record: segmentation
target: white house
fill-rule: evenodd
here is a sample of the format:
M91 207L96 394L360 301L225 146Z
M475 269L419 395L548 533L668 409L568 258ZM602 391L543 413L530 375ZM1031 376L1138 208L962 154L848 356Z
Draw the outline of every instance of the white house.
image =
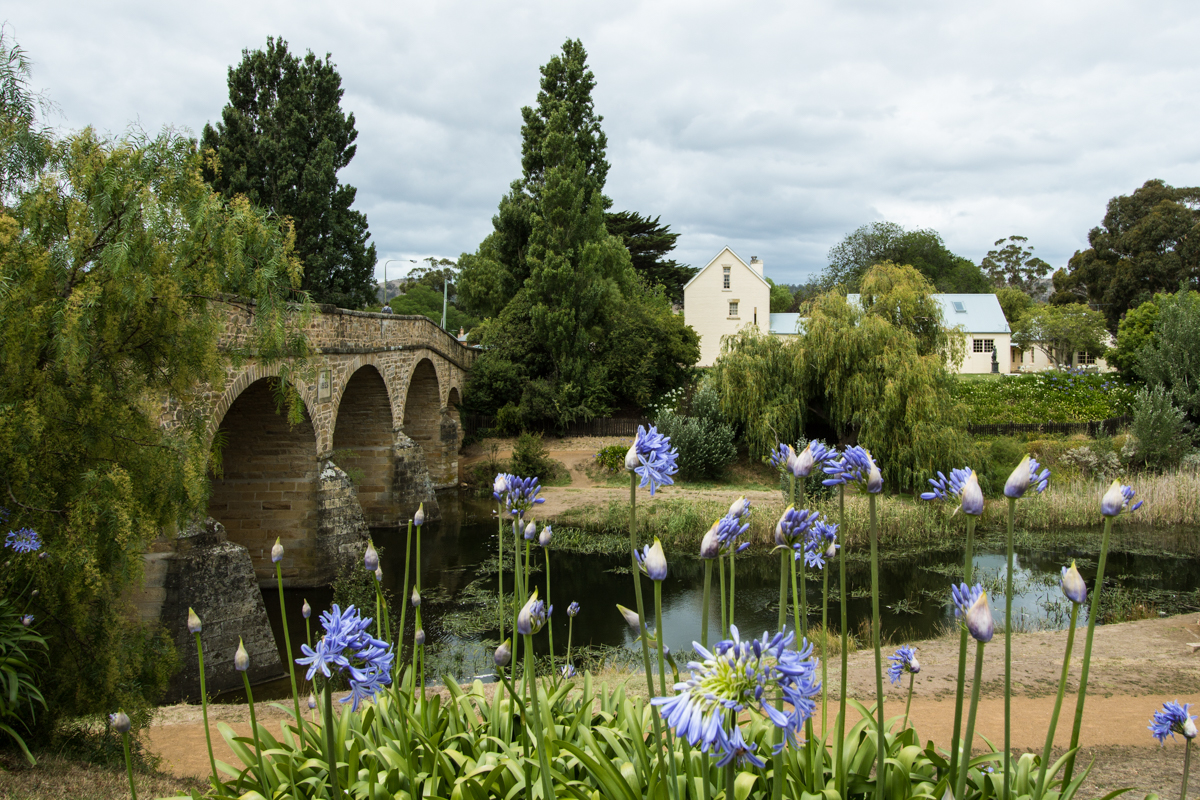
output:
M770 323L770 287L764 276L762 261L753 256L748 264L726 246L684 286L684 311L685 323L691 326L700 337L700 358L696 366L712 366L721 351L721 338L733 335L746 326L756 326Z
M700 358L696 366L710 367L720 354L722 338L736 333L746 326L765 326L773 336L796 336L803 322L797 313L770 313L770 287L765 278L762 261L753 256L747 264L727 246L684 286L684 318L700 337ZM966 336L966 352L959 373L991 373L994 353L999 373L1039 371L1053 366L1043 351L1036 348L1024 351L1012 345L1010 328L995 294L934 294L942 309L943 325L950 329L961 328ZM1085 353L1076 353L1072 365L1104 371L1110 370L1104 360ZM849 302L858 304L859 294L847 296Z

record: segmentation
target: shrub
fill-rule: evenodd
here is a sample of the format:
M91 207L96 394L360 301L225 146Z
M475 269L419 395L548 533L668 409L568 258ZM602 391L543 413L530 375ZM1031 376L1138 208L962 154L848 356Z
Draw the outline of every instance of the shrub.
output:
M522 433L518 438L514 446L510 464L512 473L525 477L538 477L544 479L550 476L554 470L554 465L550 458L541 433Z
M624 463L626 454L628 448L622 445L611 445L601 449L595 454L594 458L597 464L607 472L614 475L619 474L624 470Z
M1130 413L1133 391L1121 379L1111 375L1049 370L1041 373L1003 377L999 380L975 381L958 380L954 392L955 397L965 403L967 419L974 424L1063 422L1076 422L1101 420Z
M680 453L677 462L680 478L685 480L712 479L719 477L736 457L737 451L734 442L734 431L730 425L704 417L688 417L669 412L659 416L656 422L659 432L670 437L672 443Z
M1181 460L1191 449L1190 437L1186 432L1185 412L1173 406L1169 392L1161 385L1150 388L1144 388L1138 391L1134 403L1132 433L1136 441L1135 458L1149 467L1160 470L1169 469L1179 464Z
M1117 454L1113 452L1091 447L1085 445L1068 451L1061 458L1062 463L1075 466L1086 477L1106 480L1114 477L1121 472L1121 461Z

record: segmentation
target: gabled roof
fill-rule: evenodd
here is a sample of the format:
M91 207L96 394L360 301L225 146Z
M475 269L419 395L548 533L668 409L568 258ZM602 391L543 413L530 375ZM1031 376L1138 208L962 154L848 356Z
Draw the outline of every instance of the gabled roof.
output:
M943 327L954 328L960 326L968 333L1011 333L1010 328L995 294L977 294L954 293L930 295L942 306ZM852 304L860 304L860 294L847 294L847 301Z
M726 246L706 265L695 274L683 287L684 291L710 267L721 259L723 255L727 252L765 285L769 287L765 277L761 276L730 248Z
M770 313L769 331L771 335L797 335L801 323L801 314L797 313Z

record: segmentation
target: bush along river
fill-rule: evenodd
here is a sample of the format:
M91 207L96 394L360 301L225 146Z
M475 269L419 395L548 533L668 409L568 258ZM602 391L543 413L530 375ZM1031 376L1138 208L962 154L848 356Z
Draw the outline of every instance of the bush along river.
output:
M453 492L438 495L444 518L424 526L421 547L423 625L427 638L427 680L490 678L499 625L497 597L497 526L494 501ZM572 661L579 670L611 666L641 667L632 632L615 606L635 607L626 536L556 529L549 550L549 577L555 664L564 664L568 642L568 604L579 602L572 633ZM1200 531L1173 530L1168 533L1131 530L1115 537L1108 559L1101 623L1200 609ZM955 624L946 586L962 569L961 530L945 545L897 548L881 543L880 584L883 638L897 644L940 636ZM1094 579L1100 540L1099 526L1090 530L1020 535L1017 539L1013 608L1016 631L1066 627L1071 607L1058 587L1060 567L1074 559L1090 587ZM669 574L663 585L663 623L667 643L682 669L700 636L703 564L696 553L668 552ZM778 609L779 557L762 548L745 553L737 561L734 623L749 636L775 629ZM848 556L849 628L869 648L870 578L867 548L856 548ZM380 552L384 591L391 597L392 619L398 622L404 572L405 529L378 528L370 532ZM1003 539L984 538L976 545L975 577L987 590L998 628L1003 624L1005 560ZM294 653L305 640L305 622L299 611L304 598L313 608L311 627L319 632L318 615L334 601L334 588L286 590ZM822 572L807 570L808 625L821 624ZM359 591L339 589L338 598L364 598L363 616L374 616L374 595L364 569L349 580ZM532 583L545 599L547 576L543 551L535 542L531 548ZM278 603L273 587L264 599L281 655L285 659ZM836 565L829 574L829 620L835 630L839 618ZM511 593L512 528L505 522L506 593ZM709 642L719 640L720 614L714 603L709 619ZM409 607L404 642L411 647L414 615ZM264 687L269 695L286 693L287 681ZM1077 625L1086 625L1088 607L1081 609ZM546 654L549 638L544 636L536 641Z

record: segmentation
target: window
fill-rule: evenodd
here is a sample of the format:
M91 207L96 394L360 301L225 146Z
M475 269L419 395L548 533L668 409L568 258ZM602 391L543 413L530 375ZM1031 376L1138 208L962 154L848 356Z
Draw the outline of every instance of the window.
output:
M1095 355L1085 351L1080 351L1077 356L1077 364L1082 365L1095 365L1096 361L1096 357Z
M994 339L973 339L973 352L980 353L991 353L994 349Z
M964 304L960 301L952 301L952 305L956 313L967 313Z
M723 266L723 289L727 290L731 288L731 266ZM731 311L731 315L736 315L735 311ZM735 302L731 308L737 305Z
M731 301L729 304L729 317L738 317L739 307L739 301Z

